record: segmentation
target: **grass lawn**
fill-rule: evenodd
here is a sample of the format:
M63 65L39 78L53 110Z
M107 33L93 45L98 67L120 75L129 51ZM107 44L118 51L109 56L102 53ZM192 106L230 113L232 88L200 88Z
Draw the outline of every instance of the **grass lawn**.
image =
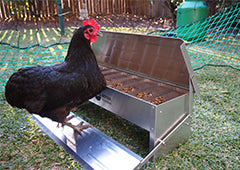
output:
M240 140L239 136L240 110L240 71L231 68L217 67L205 67L202 69L195 71L201 94L201 99L195 97L193 111L192 134L187 142L176 149L171 153L153 162L148 162L142 169L240 169ZM43 132L38 127L31 119L31 115L24 110L13 108L4 100L4 90L1 89L0 98L0 105L1 109L0 120L0 169L81 169L81 166L75 161L60 147ZM75 113L105 133L121 143L141 156L145 156L148 151L148 133L144 130L136 126L101 108L89 103L79 108ZM47 41L47 39L41 38L48 45L52 40ZM9 43L13 43L13 39L9 38ZM7 71L3 66L0 71ZM3 31L0 35L6 35ZM29 45L28 40L25 44ZM8 37L12 34L10 31ZM4 76L0 79L6 79Z
M202 98L200 99L195 98L194 102L192 132L193 132L188 141L170 154L155 161L147 163L144 169L179 169L239 169L240 155L239 122L240 124L239 106L240 72L230 68L223 68L207 67L195 72L200 87ZM31 119L31 116L24 110L15 109L9 106L5 101L1 100L0 135L0 164L3 169L26 169L39 168L48 169L52 168L67 169L81 168L68 154L37 127ZM144 156L147 151L147 143L148 137L145 131L92 104L86 104L76 113L95 126L137 153ZM4 93L0 94L4 99ZM124 128L119 130L119 127Z

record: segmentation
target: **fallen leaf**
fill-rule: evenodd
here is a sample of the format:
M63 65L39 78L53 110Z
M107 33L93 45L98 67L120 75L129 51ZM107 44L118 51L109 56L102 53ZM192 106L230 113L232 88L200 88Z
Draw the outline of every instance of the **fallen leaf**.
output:
M222 90L221 93L224 94L230 94L230 92L228 91Z

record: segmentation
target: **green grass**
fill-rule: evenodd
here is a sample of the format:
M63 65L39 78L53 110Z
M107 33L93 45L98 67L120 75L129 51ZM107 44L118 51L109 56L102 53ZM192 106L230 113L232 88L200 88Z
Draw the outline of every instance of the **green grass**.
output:
M206 67L195 72L201 92L201 99L195 98L193 112L192 134L187 142L176 149L171 153L153 162L148 162L142 169L239 169L240 156L239 125L240 122L239 107L240 72L230 68L224 68ZM0 166L5 169L80 169L80 166L60 147L39 129L31 119L31 117L25 110L21 110L10 107L5 101L1 100L0 137ZM92 104L88 104L81 107L76 113L92 124L96 127L138 154L142 156L146 155L148 144L148 135L145 131L118 117ZM4 93L0 94L4 99Z

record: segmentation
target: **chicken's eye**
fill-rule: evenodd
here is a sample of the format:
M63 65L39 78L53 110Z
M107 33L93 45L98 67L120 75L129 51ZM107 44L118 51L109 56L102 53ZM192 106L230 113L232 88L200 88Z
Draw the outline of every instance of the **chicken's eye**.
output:
M89 29L89 32L93 32L93 29Z

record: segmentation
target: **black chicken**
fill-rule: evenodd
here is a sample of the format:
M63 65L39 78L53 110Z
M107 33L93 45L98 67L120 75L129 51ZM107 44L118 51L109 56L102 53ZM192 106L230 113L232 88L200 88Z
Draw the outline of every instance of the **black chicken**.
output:
M90 44L93 43L97 40L97 35L100 35L99 29L100 29L99 25L92 19L88 19L82 23L84 26L76 30L71 40L67 55L64 62L51 66L39 66L23 68L20 69L11 76L6 85L5 90L5 95L8 102L12 107L25 108L28 112L37 114L43 117L47 117L58 122L71 127L82 135L81 131L89 127L81 123L76 126L71 124L66 117L67 117L72 109L100 93L106 86L105 80L99 68L93 51Z

